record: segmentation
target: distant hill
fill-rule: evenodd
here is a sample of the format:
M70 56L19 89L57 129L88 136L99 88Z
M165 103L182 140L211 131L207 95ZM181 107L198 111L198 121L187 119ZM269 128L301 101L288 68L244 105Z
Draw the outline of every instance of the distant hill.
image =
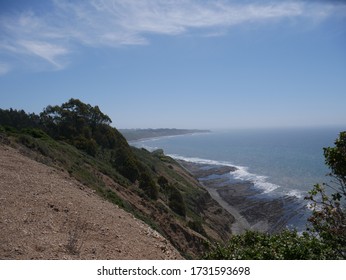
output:
M143 139L154 138L159 137L170 136L181 135L197 133L206 133L210 132L209 130L187 129L174 129L162 128L160 129L119 129L119 130L124 136L128 141L133 141Z
M62 258L88 258L105 259L115 257L103 253L96 248L86 247L94 241L88 237L97 233L89 228L95 228L97 219L105 221L104 230L98 234L98 238L104 239L105 253L120 249L119 258L140 258L134 254L138 247L126 256L127 246L135 246L123 231L121 239L112 229L115 224L107 224L109 216L119 217L124 215L115 210L114 214L108 214L113 208L108 206L98 214L104 203L116 205L145 223L152 229L158 232L186 258L199 258L211 243L227 241L232 234L231 229L235 219L215 201L211 197L205 188L177 162L160 151L151 152L129 146L123 135L116 129L110 126L111 120L96 107L84 103L77 99L71 99L62 105L48 106L38 115L26 113L22 110L0 110L0 153L2 166L8 168L0 175L9 180L0 180L0 188L7 203L7 210L0 208L1 212L9 215L17 209L16 220L6 218L6 224L0 223L0 236L0 244L8 244L9 239L15 246L0 246L0 259L31 258L41 259ZM41 180L45 175L48 182L56 172L60 174L57 181L66 180L62 185L50 180L48 185ZM202 132L197 130L167 130L176 133ZM83 203L80 209L87 212L75 215L77 203ZM140 251L152 251L152 243L148 242ZM33 209L33 215L20 210L20 205L26 205L24 209ZM54 246L61 246L52 253L50 246L52 239ZM17 191L10 192L9 183L13 189L19 183ZM72 199L68 185L75 190ZM26 191L26 182L30 182L30 191ZM35 208L41 217L35 219ZM47 226L41 221L52 221ZM12 164L18 159L22 164ZM81 193L77 188L88 190ZM50 170L44 169L43 165L49 166ZM25 245L21 240L25 234ZM155 252L152 256L162 257ZM78 194L84 199L78 201ZM3 226L14 231L4 230ZM72 223L63 223L63 219ZM176 253L171 258L179 257ZM42 190L42 184L47 186ZM36 165L33 161L41 163ZM139 230L133 226L134 231ZM84 249L91 250L86 253Z

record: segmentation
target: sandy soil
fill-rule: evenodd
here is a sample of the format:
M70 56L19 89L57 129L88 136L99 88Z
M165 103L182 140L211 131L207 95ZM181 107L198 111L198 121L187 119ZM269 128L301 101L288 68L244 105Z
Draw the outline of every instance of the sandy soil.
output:
M181 259L182 257L168 241L155 231L115 205L103 200L90 190L73 179L67 174L39 163L24 156L14 149L0 144L0 259Z

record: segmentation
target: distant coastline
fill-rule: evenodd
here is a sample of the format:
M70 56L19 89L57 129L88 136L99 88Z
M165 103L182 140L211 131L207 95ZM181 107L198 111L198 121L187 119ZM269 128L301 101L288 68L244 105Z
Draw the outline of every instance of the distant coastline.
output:
M173 136L190 134L199 133L208 133L211 131L210 130L188 129L177 129L175 128L171 129L165 128L162 128L158 129L119 129L119 132L125 137L127 141L135 141L144 139L148 139L160 137Z

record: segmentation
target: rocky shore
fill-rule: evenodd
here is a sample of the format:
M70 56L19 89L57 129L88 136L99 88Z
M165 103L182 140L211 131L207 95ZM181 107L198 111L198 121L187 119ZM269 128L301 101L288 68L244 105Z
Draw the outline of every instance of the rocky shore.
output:
M273 196L269 194L265 194L255 187L253 183L248 181L241 181L232 179L231 172L235 171L236 167L229 166L202 164L179 160L179 163L201 182L213 198L226 210L235 217L236 221L232 227L232 233L238 234L250 229L259 231L272 233L277 232L289 226L297 226L305 223L305 216L306 212L304 203L296 197L287 195L281 196Z

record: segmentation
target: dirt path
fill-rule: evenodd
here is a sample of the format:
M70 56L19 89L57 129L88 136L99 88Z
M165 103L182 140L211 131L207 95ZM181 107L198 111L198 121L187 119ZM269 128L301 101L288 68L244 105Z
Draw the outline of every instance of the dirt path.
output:
M230 205L225 201L222 198L219 194L216 189L212 188L207 188L207 189L209 193L212 197L215 200L227 211L232 215L234 216L235 220L235 221L232 226L232 233L235 234L240 234L245 232L245 231L250 229L251 227L247 220L238 212L238 210Z
M99 197L90 190L71 178L67 174L39 163L24 156L14 149L0 144L0 259L181 259L182 257L168 241L155 231L123 210Z

